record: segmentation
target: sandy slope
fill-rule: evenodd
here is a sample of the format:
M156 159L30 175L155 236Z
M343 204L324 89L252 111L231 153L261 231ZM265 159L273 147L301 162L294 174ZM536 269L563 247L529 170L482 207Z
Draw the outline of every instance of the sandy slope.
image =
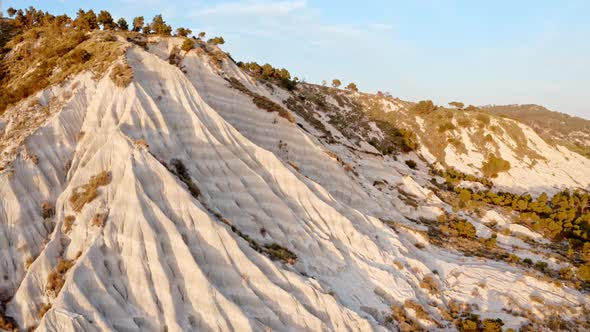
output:
M452 299L477 305L475 311L486 317L503 319L507 327L517 327L524 319L508 315L504 309L524 308L541 318L551 314L550 306L569 308L571 317L580 315L589 298L575 290L540 281L507 264L461 256L429 245L421 235L411 229L393 230L375 217L409 223L409 219L432 218L444 205L419 184L426 175L405 176L407 170L398 162L342 151L340 157L357 165L360 175L354 176L323 151L327 149L314 137L275 114L257 109L249 99L232 89L209 63L192 52L183 61L187 74L162 59L171 47L164 41L147 52L131 46L126 60L134 69L135 81L125 89L115 87L108 77L96 83L84 75L61 111L49 117L24 143L29 153L40 157L37 166L19 154L11 165L14 169L0 174L2 243L0 272L9 277L0 283L5 299L13 295L5 311L23 327L39 326L39 330L58 331L76 330L159 331L199 330L308 331L383 330L395 327L384 323L392 305L413 298L431 315L432 321L421 320L425 328L453 329L440 313ZM103 170L110 173L110 184L99 188L98 197L76 213L68 200L75 189ZM293 251L298 258L294 266L272 260L253 249L222 220L226 220L260 244L276 243ZM76 262L65 275L65 284L56 297L45 289L48 276L61 256ZM193 198L184 183L166 167L173 159L182 160L201 194ZM250 88L278 101L282 97L250 82L232 63L225 63L224 74L238 77ZM397 195L402 190L415 194L422 206L416 209L404 205ZM56 216L45 220L38 213L42 200L55 202ZM418 285L424 276L432 276L441 292L432 294ZM390 189L379 191L371 184L376 173L389 178ZM64 232L64 218L70 215L77 217L70 232ZM53 304L40 321L38 313L44 302ZM91 222L98 213L106 216L104 227ZM543 296L545 305L530 301L530 294ZM28 256L37 257L28 270L24 267ZM288 151L278 148L279 142L286 143ZM423 251L415 247L418 241L425 244Z

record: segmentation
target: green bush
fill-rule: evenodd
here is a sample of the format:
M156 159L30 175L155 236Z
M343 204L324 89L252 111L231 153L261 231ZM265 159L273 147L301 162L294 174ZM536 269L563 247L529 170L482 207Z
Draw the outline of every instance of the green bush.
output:
M417 168L417 164L414 160L408 159L410 160L406 160L405 163L408 167L412 169L416 169Z
M483 332L502 332L502 327L504 324L502 320L498 318L499 319L484 319L483 324Z
M181 49L186 52L187 52L194 48L195 43L194 40L190 39L191 38L186 38L183 42Z
M191 33L192 35L192 31L191 29L179 27L179 28L176 29L176 34L179 36L184 37L188 37Z
M459 236L472 239L476 237L476 230L474 226L469 222L464 220L458 220L454 225L454 227L457 231Z
M359 91L356 85L357 84L350 82L352 83L350 83L346 86L346 90L347 88L348 90L357 92Z
M586 263L586 264L580 266L577 271L577 277L586 282L590 282L590 263Z
M542 272L544 272L546 271L548 267L548 263L547 263L543 261L537 261L534 266L534 268Z
M297 255L292 252L288 249L281 246L276 243L272 243L264 246L271 259L276 260L280 260L286 263L291 265L295 264L297 259Z
M509 162L499 157L494 154L490 154L485 162L484 162L481 170L484 176L493 178L497 177L499 173L509 171L511 167Z
M225 39L224 41L223 37L216 37L209 39L208 42L209 43L213 45L221 45L225 43Z

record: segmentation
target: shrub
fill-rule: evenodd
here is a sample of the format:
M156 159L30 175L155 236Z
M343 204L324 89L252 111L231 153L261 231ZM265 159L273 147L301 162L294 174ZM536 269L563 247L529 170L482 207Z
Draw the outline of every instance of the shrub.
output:
M482 113L480 113L476 115L476 119L482 123L486 125L489 125L491 121L491 119L489 115Z
M457 231L459 236L472 239L476 237L476 230L474 226L469 222L464 220L460 220L455 223L454 227Z
M577 273L578 278L586 282L590 282L590 263L585 263L587 264L582 265L578 268Z
M464 107L464 103L455 101L451 102L449 102L449 104L450 106L455 108L458 109L462 109Z
M119 20L117 22L117 26L120 31L128 31L129 29L129 27L127 21L123 18L119 18Z
M55 209L53 205L48 201L46 200L44 200L41 205L41 214L44 219L47 219L53 217L55 214Z
M435 295L439 294L441 292L440 291L436 282L433 277L429 275L430 276L425 276L420 283L420 287L426 289L430 294Z
M524 260L523 258L523 263L528 266L529 266L529 267L533 265L533 263L531 259L529 258L525 258Z
M178 159L172 159L170 163L174 169L172 170L174 174L176 174L180 180L186 184L192 196L197 199L200 197L200 191L198 187L194 183L186 167L182 161Z
M332 85L335 89L336 88L340 87L342 83L341 82L339 79L333 79L332 81Z
M44 303L39 310L38 314L37 314L39 319L43 318L46 313L52 308L52 305L48 303Z
M133 80L133 71L131 67L127 64L117 64L112 70L110 76L111 79L115 85L121 88L125 88L129 86Z
M485 176L493 178L497 177L498 173L505 172L510 170L511 166L509 162L499 157L494 154L490 154L487 160L483 163L481 171Z
M67 54L66 59L66 60L70 65L77 64L85 63L91 59L91 54L87 51L78 47Z
M416 169L417 168L417 164L414 160L408 159L410 160L406 160L405 163L408 167L412 169Z
M587 242L583 245L581 253L582 259L584 259L586 261L590 261L590 242Z
M437 108L431 100L424 100L419 102L412 108L414 112L421 114L427 114L431 113L437 109Z
M100 227L104 227L106 220L106 214L105 214L98 213L94 215L91 221L91 225L93 226Z
M573 279L574 275L574 273L571 268L561 268L558 272L559 275L561 279L568 280L569 280Z
M458 125L463 128L467 128L471 126L471 121L467 118L466 117L464 118L462 117L457 120Z
M187 52L194 48L195 43L194 40L190 39L191 38L186 38L183 43L181 47L182 50L186 52Z
M219 36L220 37L215 37L210 39L207 41L209 44L216 45L221 45L225 43L225 42L224 38Z
M498 318L499 319L484 319L483 324L483 332L502 332L502 327L504 324L502 320Z
M110 176L105 170L97 175L92 177L88 183L82 186L75 188L72 194L69 199L70 204L71 204L74 211L80 212L84 205L90 202L95 199L98 195L97 191L98 187L107 185L110 181Z
M548 263L543 261L537 261L534 266L534 268L542 272L544 272L546 271L548 267Z
M17 331L18 326L16 322L12 317L6 316L5 315L3 311L2 312L0 307L0 330L11 331Z
M188 37L191 33L192 35L192 30L185 28L180 27L176 29L176 34L179 36L184 37Z
M452 123L448 122L443 124L442 124L438 127L438 131L441 133L443 133L447 131L452 131L456 129L456 128Z
M264 246L271 259L276 260L280 260L286 263L291 265L295 264L297 259L297 255L292 252L288 249L281 246L276 243L272 243Z
M347 89L351 91L357 92L359 91L356 85L357 84L350 82L352 83L350 83L346 86L346 90Z
M476 317L470 317L464 319L460 321L459 326L459 330L462 332L477 332L478 330L479 317L475 318ZM476 315L471 315L474 316Z
M59 257L57 265L55 269L49 273L46 288L47 291L51 292L54 296L58 294L63 286L65 282L64 276L71 267L73 266L74 262L73 260L69 260L60 258Z

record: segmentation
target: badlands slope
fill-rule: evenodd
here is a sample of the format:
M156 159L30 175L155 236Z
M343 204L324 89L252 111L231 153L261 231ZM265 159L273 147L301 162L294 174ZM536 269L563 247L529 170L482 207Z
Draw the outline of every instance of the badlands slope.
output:
M153 39L147 50L129 43L124 60L133 68L134 80L125 88L117 87L107 75L97 82L86 72L10 108L0 118L4 144L0 182L0 295L5 313L23 329L36 327L38 331L380 331L401 329L456 330L451 314L458 306L483 318L502 319L505 328L518 328L530 322L541 328L558 313L572 325L587 318L590 296L568 285L561 286L505 262L480 258L430 244L420 220L433 220L450 208L432 192L427 168L428 150L399 156L398 160L376 155L366 142L349 142L341 135L336 143L328 144L297 114L295 123L258 108L250 97L231 87L226 78L235 77L250 90L282 104L290 92L257 83L226 58L218 69L204 53L183 51L179 67L169 63L168 57L181 38ZM531 190L536 182L551 186L588 185L590 166L587 160L564 149L549 146L524 126L532 146L549 161L530 168L515 158L513 170L497 179L502 187L516 181L520 190ZM501 235L498 244L524 257L543 255L515 236ZM492 210L480 220L472 220L480 237L491 235L484 219L496 218L507 228L518 226ZM92 181L100 182L94 198L80 208L70 199ZM466 155L448 152L448 165L481 164L482 155L475 152ZM275 244L297 255L289 261L274 260L266 247ZM407 321L391 320L392 306L402 306ZM421 159L418 171L407 168L404 158ZM64 282L60 288L47 287L54 278ZM508 142L501 153L508 158L513 153ZM41 206L55 208L43 215ZM408 195L418 204L406 204ZM377 180L386 185L380 188L373 186ZM531 237L539 235L524 228ZM30 107L36 97L39 105Z

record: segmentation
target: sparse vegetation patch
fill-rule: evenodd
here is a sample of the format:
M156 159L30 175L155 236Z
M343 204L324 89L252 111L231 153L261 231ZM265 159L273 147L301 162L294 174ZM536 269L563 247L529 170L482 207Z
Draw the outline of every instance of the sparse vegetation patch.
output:
M84 205L90 202L95 199L98 195L98 188L107 185L110 181L110 176L105 170L97 175L92 177L88 183L75 189L69 199L69 201L74 211L79 212L81 211Z
M232 76L229 80L231 86L235 89L251 97L255 105L260 108L269 112L276 112L282 117L288 120L290 122L294 124L295 120L288 110L287 110L280 105L274 102L266 97L253 92L246 88L239 80Z
M125 63L126 64L118 64L115 66L113 68L110 75L111 80L115 83L115 85L121 88L124 88L130 85L133 80L133 70L129 65Z

